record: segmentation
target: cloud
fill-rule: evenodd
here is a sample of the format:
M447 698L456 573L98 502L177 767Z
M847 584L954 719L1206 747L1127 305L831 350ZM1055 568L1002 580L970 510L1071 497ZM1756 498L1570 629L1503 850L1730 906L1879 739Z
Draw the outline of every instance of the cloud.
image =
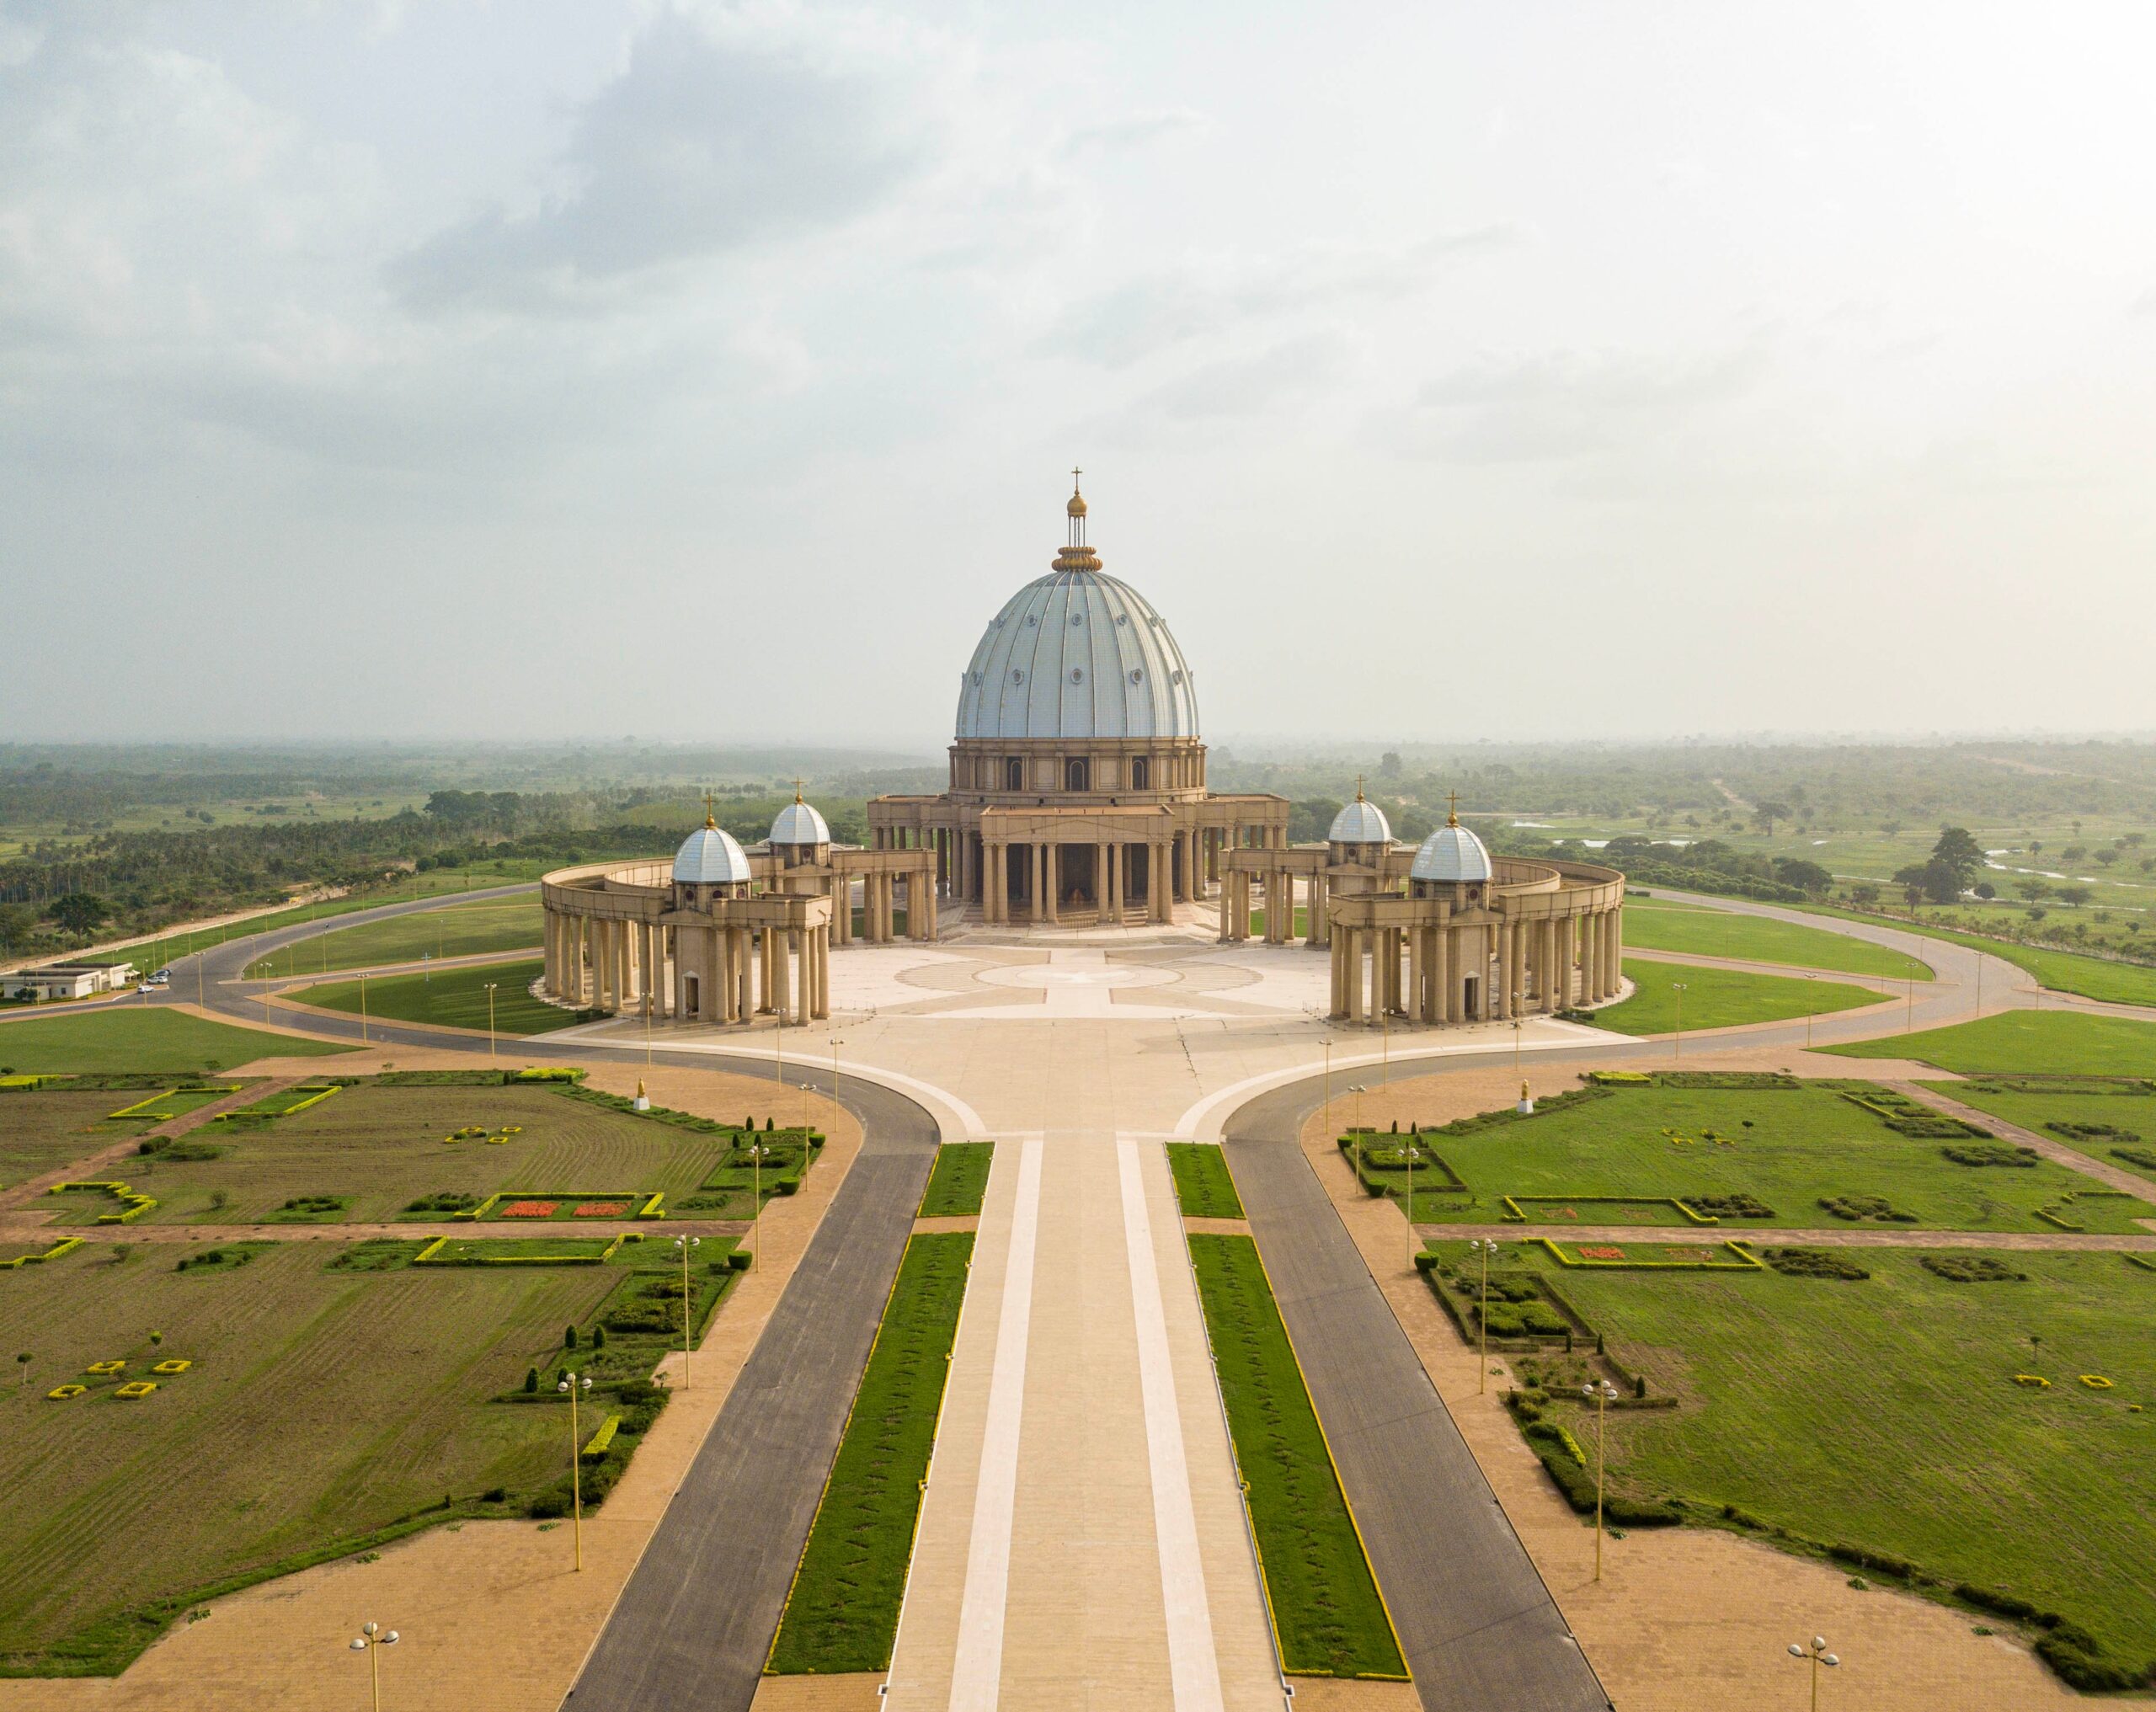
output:
M1141 111L1074 129L1069 140L1074 151L1097 149L1107 152L1140 149L1173 136L1203 131L1209 124L1203 115L1185 107Z
M1123 368L1198 337L1255 319L1275 319L1312 312L1340 313L1364 304L1399 300L1426 290L1465 259L1508 248L1518 241L1518 229L1508 224L1495 224L1458 233L1441 233L1410 245L1383 250L1312 250L1273 259L1223 258L1177 271L1139 277L1070 306L1035 345L1038 354L1079 358L1111 370Z
M436 233L391 264L391 285L414 308L560 307L666 265L738 251L766 240L839 227L876 207L922 169L931 152L924 104L911 98L904 56L826 35L720 20L712 27L676 9L657 14L634 40L624 72L579 110L559 169L561 187L526 210L497 204Z
M1209 363L1160 388L1134 407L1131 414L1139 419L1161 415L1185 420L1258 415L1291 397L1305 394L1339 371L1347 354L1344 342L1334 335L1317 334L1279 344L1257 355Z
M1463 461L1536 461L1577 457L1669 429L1684 419L1749 391L1764 372L1768 350L1756 339L1727 352L1703 357L1656 359L1610 355L1585 357L1569 353L1466 365L1424 383L1417 395L1417 419L1409 426L1413 440L1439 456Z

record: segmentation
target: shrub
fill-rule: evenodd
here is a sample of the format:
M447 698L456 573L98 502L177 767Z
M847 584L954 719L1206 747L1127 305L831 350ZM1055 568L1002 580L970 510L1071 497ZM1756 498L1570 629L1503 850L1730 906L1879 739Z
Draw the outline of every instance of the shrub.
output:
M1917 1215L1896 1209L1884 1197L1870 1195L1847 1195L1822 1197L1817 1204L1834 1217L1850 1222L1860 1222L1867 1219L1879 1222L1917 1223Z
M1846 1544L1834 1544L1827 1548L1828 1555L1837 1561L1871 1571L1876 1573L1906 1581L1915 1574L1915 1566L1903 1558Z
M528 1368L522 1389L526 1395L536 1395L539 1389L539 1375L536 1366Z
M1956 1283L2018 1281L2027 1281L2028 1274L2015 1270L1989 1255L1927 1254L1919 1256L1919 1265L1938 1277Z
M1705 1195L1686 1195L1679 1198L1696 1212L1717 1218L1735 1218L1764 1219L1774 1218L1774 1210L1747 1192Z
M2041 1157L2034 1149L2011 1144L1993 1144L1951 1145L1942 1148L1942 1155L1951 1162L1971 1167L2034 1167Z
M1846 1281L1864 1281L1870 1277L1867 1270L1834 1251L1815 1247L1785 1247L1764 1250L1768 1265L1774 1270L1790 1276Z
M563 1348L570 1350L575 1350L579 1345L579 1335L577 1327L574 1323L565 1326L563 1340Z
M2156 1171L2156 1151L2147 1149L2114 1147L2110 1150L2114 1156L2129 1164L2147 1171Z
M2059 1121L2047 1121L2044 1127L2063 1138L2072 1140L2113 1140L2128 1143L2139 1142L2143 1138L2137 1133L2106 1123Z

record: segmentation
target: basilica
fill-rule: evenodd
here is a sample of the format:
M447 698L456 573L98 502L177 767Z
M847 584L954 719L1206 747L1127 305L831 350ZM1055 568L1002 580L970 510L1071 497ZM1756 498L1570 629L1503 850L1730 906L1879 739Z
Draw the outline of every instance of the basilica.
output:
M796 794L760 845L746 850L708 815L670 861L599 864L549 875L542 883L546 963L541 991L564 1005L684 1022L747 1026L760 1015L803 1022L830 1015L830 958L834 947L963 934L1017 940L1084 930L1151 940L1209 936L1324 948L1331 955L1330 1015L1348 1023L1467 1024L1595 1005L1616 995L1621 978L1623 876L1600 865L1494 856L1455 813L1417 848L1397 844L1381 808L1358 792L1320 845L1289 845L1286 798L1209 791L1195 675L1160 614L1129 584L1108 573L1087 538L1087 501L1075 489L1066 504L1066 537L1046 573L1023 585L989 622L961 675L947 790L869 800L867 848L834 845L822 814Z

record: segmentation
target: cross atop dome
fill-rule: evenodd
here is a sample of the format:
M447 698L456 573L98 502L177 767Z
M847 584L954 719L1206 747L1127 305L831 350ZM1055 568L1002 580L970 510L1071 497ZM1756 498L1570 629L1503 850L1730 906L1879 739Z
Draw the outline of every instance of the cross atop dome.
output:
M1098 555L1086 542L1086 504L1077 484L1083 471L1074 466L1074 492L1066 504L1068 533L1066 545L1053 563L1052 568L1059 572L1100 570L1102 567Z

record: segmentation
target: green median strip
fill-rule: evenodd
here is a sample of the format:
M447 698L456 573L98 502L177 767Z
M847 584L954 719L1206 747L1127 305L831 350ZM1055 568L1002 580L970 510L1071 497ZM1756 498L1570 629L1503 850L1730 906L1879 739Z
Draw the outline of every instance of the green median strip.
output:
M970 1232L914 1235L906 1248L766 1667L767 1675L880 1671L890 1662L913 1542L974 1244Z
M1285 1670L1291 1674L1405 1680L1408 1673L1253 1240L1246 1237L1194 1234L1187 1238L1260 1559L1267 1603Z
M953 1143L940 1147L934 1169L917 1213L918 1217L977 1216L980 1213L994 1150L993 1143Z
M1245 1213L1219 1147L1210 1144L1168 1143L1166 1147L1181 1213L1187 1217L1241 1219Z

